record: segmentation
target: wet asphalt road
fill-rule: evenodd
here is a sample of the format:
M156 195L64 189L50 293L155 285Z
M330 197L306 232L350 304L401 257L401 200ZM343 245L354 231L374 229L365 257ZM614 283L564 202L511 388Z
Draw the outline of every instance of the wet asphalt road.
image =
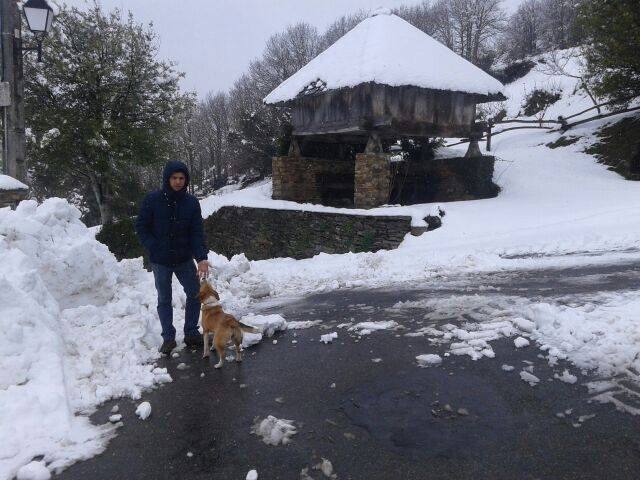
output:
M640 479L640 418L616 411L612 405L591 402L582 376L575 385L547 380L567 365L550 368L534 348L514 349L512 338L491 342L497 357L474 362L468 357L448 357L441 367L417 368L414 356L425 353L443 353L447 347L431 345L426 337L404 337L386 330L359 338L339 329L339 338L330 345L320 344L319 337L350 317L357 321L385 319L383 310L399 301L414 300L436 295L467 295L482 284L497 287L502 295L519 295L531 298L580 294L635 289L640 279L640 264L633 264L532 272L502 273L446 279L401 290L345 290L315 295L282 305L265 305L262 313L280 313L288 320L323 319L324 325L276 334L277 345L268 340L248 350L243 364L227 363L221 372L214 369L215 358L203 362L199 352L183 351L179 358L163 360L175 381L143 396L153 407L152 417L143 422L133 415L137 402L123 400L108 403L93 416L95 422L106 422L112 405L118 403L125 423L103 454L71 467L55 478L66 479L244 479L249 469L256 468L261 479L299 479L301 470L308 467L311 478L326 478L312 468L322 457L331 460L338 479L523 479ZM254 418L269 415L294 420L299 429L289 446L268 446L250 432ZM524 361L532 362L541 381L535 388L520 380L517 372L503 372L501 364L525 365ZM460 415L446 411L445 406L468 409L469 415ZM579 423L579 416L596 414L593 418ZM175 369L181 361L190 367L184 371ZM355 304L364 304L374 308L356 309ZM555 415L571 409L563 419ZM405 315L417 316L415 309Z

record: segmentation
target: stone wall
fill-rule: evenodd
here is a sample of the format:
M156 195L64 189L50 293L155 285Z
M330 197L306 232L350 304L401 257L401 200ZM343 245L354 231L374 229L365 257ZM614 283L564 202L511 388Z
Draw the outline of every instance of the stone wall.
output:
M273 162L273 198L298 202L367 209L390 203L407 205L411 204L468 200L495 197L500 190L493 182L494 156L443 158L407 161L389 163L388 154L356 154L355 162L346 160L334 160L297 156L274 157Z
M366 216L292 210L280 210L239 207L223 207L205 220L204 227L209 249L228 257L243 252L250 260L256 260L279 257L308 258L321 252L330 253L340 253L370 251L396 248L402 241L405 235L411 231L411 216Z
M354 180L354 162L347 160L334 160L291 155L280 157L274 157L272 161L273 175L273 199L289 200L301 203L311 203L343 207L349 207L353 205Z
M405 205L420 203L441 202L468 200L495 197L499 191L499 187L493 183L493 176L495 159L492 155L468 158L463 157L447 158L438 158L425 161L408 161L391 164L394 171L394 179L389 203L399 203Z

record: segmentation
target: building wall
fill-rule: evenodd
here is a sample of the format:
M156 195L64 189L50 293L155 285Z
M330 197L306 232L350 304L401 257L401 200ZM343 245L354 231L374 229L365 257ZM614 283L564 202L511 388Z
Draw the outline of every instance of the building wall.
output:
M409 86L393 87L371 83L366 83L355 87L329 91L321 94L305 96L296 99L292 107L292 122L295 135L323 134L345 132L355 133L360 132L365 138L372 127L383 136L469 136L474 121L476 96L459 92L438 91Z
M272 199L288 200L303 203L312 203L332 206L349 207L353 205L354 183L354 162L349 160L333 160L292 155L280 157L274 157L272 161L273 175Z

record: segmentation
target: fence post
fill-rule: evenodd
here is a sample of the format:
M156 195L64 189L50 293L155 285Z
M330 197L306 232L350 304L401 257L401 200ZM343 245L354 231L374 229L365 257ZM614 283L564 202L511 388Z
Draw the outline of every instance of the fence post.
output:
M486 149L487 151L491 151L492 130L493 123L494 122L490 121L489 120L488 124L486 142Z

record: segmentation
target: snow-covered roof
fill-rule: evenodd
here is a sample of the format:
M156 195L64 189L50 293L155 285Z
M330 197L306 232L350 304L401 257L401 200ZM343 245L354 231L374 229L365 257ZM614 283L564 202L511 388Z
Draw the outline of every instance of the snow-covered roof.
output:
M7 175L0 175L0 190L28 190L28 186L16 179Z
M379 9L370 17L364 20L327 49L282 83L264 99L265 103L272 104L293 100L302 92L313 92L351 87L370 82L392 86L414 86L431 89L455 91L485 95L501 94L504 87L500 82L425 33L386 9Z

